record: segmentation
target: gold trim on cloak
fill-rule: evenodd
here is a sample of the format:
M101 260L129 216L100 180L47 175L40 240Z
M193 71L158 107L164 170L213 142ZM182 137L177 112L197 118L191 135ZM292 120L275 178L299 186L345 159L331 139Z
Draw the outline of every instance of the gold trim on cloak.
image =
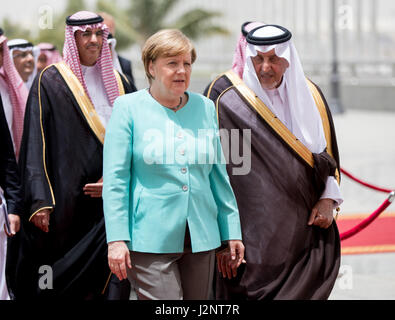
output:
M78 79L72 71L67 65L64 61L54 64L66 82L68 86L76 100L87 122L101 143L103 144L105 135L105 129L90 99L86 93L82 85ZM119 92L120 96L121 95L125 94L124 88L120 77L118 73L114 70L115 78L116 76Z
M50 190L52 201L52 206L48 206L42 207L37 210L30 216L28 221L32 221L30 220L40 211L45 209L49 209L52 212L54 209L55 203L56 205L54 194L50 180L48 174L46 164L46 156L45 158L46 151L46 147L44 131L43 127L42 114L41 92L41 82L42 76L45 70L49 68L51 65L45 68L40 74L38 84L38 94L40 121L40 128L42 140L43 158L43 165L44 171L48 185Z
M224 73L222 73L213 80L208 89L208 91L206 97L210 98L210 96L212 89L216 82L220 78L224 75L226 74Z
M331 135L331 131L330 124L329 120L324 101L323 100L321 95L316 87L311 81L312 80L308 79L307 83L321 117L322 122L325 136L327 144L327 151L329 155L333 158L332 142ZM340 186L340 177L339 173L338 168L336 168L335 174L335 178Z
M218 96L218 97L215 103L217 119L218 124L219 122L219 101L222 96L223 95L229 90L233 88L234 87L233 85L228 87Z
M119 94L120 96L125 94L125 92L121 77L120 73L114 69L114 73L116 78L119 90ZM129 83L129 82L126 77L124 77L125 81Z

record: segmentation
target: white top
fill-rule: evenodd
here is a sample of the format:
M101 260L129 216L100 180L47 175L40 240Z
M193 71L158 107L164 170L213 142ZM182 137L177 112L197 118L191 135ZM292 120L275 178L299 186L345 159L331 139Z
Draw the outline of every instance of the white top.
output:
M7 285L5 277L6 257L7 255L7 237L4 230L3 226L5 222L5 216L3 210L6 210L5 201L2 190L0 187L0 197L1 197L3 201L3 205L0 205L0 227L1 225L0 232L0 300L10 300L10 298L8 292Z
M13 114L13 110L9 93L9 89L7 84L4 80L4 79L0 77L0 93L4 111L7 122L9 129L11 137L13 140L12 134Z
M111 116L112 110L103 82L100 70L97 64L94 66L85 66L81 65L81 68L83 76L84 77L88 92L97 113L104 127L106 126Z
M285 78L281 83L279 87L271 90L265 90L273 106L273 111L282 123L285 124L288 129L292 132L292 122L291 115L289 107L288 98L285 88L286 84Z

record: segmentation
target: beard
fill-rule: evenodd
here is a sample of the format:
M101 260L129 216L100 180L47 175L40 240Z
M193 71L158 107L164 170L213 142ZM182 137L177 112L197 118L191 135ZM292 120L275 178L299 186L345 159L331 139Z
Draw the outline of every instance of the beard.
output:
M282 81L283 77L282 76L279 80L274 77L276 76L272 73L263 73L263 72L259 74L258 78L261 85L263 89L270 90L277 88L280 85Z

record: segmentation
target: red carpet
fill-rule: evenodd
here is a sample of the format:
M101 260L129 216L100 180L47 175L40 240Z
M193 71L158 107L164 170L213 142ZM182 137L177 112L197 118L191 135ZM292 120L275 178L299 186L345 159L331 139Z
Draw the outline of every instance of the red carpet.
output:
M341 251L342 255L349 254L375 253L390 252L395 252L395 213L384 212L369 225L358 233L351 237L342 241L341 244ZM355 215L343 216L339 215L337 222L340 234L354 227L369 215Z

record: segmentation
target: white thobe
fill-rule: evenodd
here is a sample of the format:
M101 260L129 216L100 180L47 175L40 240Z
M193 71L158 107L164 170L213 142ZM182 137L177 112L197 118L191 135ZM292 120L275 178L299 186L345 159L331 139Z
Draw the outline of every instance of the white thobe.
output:
M13 110L12 106L9 92L9 88L7 84L1 76L0 77L0 93L4 111L11 136L12 140L13 139L12 134L13 114Z
M89 95L91 99L97 113L104 127L106 126L111 116L112 110L103 82L100 69L97 64L94 66L81 66L82 71Z
M8 300L10 299L6 283L5 274L6 259L7 247L7 237L5 233L4 228L5 221L3 209L6 204L3 193L3 191L0 186L0 196L3 200L3 204L0 208L0 300ZM8 87L3 78L0 77L0 91L3 107L7 122L10 132L12 132L12 120L13 115L11 102L10 97L8 91Z
M3 211L6 204L5 201L2 190L1 189L0 194L1 199L2 197L3 203L0 207L0 229L1 227L0 234L0 300L10 300L10 299L6 282L5 273L6 262L7 246L7 237L4 229L5 221L4 213Z

